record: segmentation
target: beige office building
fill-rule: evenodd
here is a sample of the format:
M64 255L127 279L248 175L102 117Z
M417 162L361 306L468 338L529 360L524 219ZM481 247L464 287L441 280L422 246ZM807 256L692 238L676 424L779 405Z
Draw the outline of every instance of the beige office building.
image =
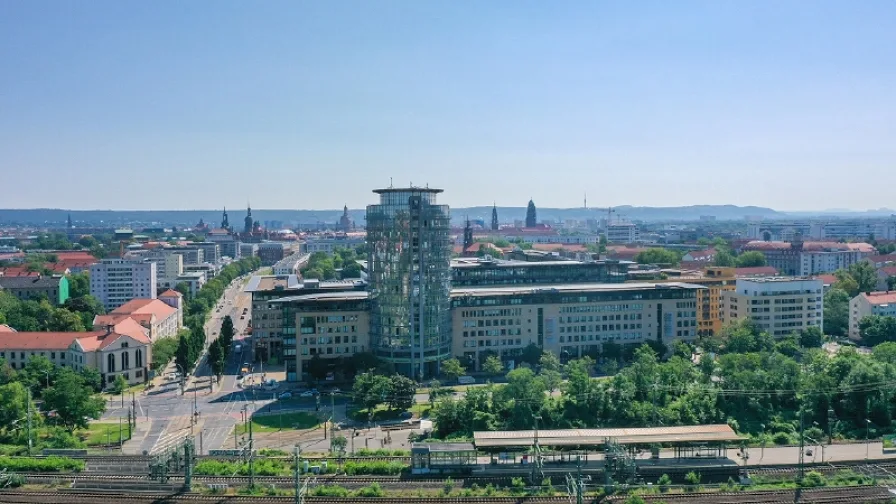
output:
M734 291L722 291L722 305L721 310L723 321L727 323L743 318L749 318L760 328L776 338L786 337L794 332L800 332L814 325L823 330L823 282L819 279L784 277L763 278L737 279Z

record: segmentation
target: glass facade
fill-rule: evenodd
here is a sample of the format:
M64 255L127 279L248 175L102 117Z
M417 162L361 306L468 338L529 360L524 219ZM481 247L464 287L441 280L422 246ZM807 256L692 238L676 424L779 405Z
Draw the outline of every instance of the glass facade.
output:
M436 204L440 189L418 188L394 189L390 188L373 191L380 195L380 204L367 206L367 226L369 290L372 295L370 333L372 350L381 358L394 364L398 372L410 377L421 379L436 375L441 361L450 357L451 339L449 296L451 285L450 260L451 249L449 206Z

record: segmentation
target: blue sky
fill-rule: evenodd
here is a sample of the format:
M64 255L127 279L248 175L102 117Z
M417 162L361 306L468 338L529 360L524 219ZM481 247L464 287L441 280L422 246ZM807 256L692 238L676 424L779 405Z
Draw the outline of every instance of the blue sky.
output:
M376 201L372 188L412 183L444 188L443 202L455 206L488 205L523 206L531 196L542 207L578 207L587 191L589 206L620 205L756 204L784 210L894 207L896 133L896 2L889 0L854 2L706 1L350 1L180 2L7 0L0 7L0 208L161 209L240 207L249 199L256 208L357 208Z

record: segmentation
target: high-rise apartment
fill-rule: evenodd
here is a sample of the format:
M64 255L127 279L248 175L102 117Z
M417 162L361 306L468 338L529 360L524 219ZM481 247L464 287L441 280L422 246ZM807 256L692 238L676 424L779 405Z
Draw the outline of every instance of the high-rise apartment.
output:
M441 189L410 187L381 189L373 191L380 196L380 203L367 206L368 265L371 299L370 333L372 350L381 358L393 364L398 372L421 379L438 374L439 363L451 355L450 303L449 298L451 284L450 261L451 248L449 207L436 202Z
M728 322L747 317L759 328L777 338L788 336L794 332L799 333L813 326L823 329L823 321L822 280L805 278L772 277L768 278L736 279L735 290L723 291L721 311L723 321Z
M90 293L102 303L108 312L135 298L145 298L156 299L157 265L153 262L141 260L105 259L99 263L92 265L90 269Z

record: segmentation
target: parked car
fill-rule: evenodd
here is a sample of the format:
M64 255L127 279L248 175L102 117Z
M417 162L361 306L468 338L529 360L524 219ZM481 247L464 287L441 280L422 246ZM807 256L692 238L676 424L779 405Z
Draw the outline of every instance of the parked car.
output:
M292 398L292 393L290 392L284 392L280 394L279 393L278 399L282 400L286 400Z
M310 391L305 391L300 394L300 397L305 398L309 398L314 396L314 393Z

